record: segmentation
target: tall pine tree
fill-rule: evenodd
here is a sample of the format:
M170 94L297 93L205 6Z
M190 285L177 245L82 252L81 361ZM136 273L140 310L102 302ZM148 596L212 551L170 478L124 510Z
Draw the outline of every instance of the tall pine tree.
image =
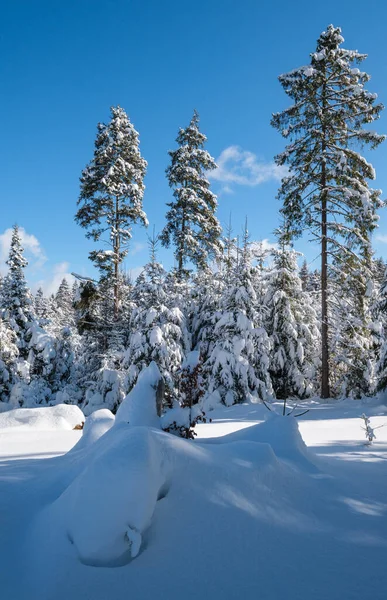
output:
M170 208L166 215L167 223L162 232L160 238L163 245L169 247L172 241L175 247L175 255L179 277L183 277L184 267L189 260L198 267L203 268L210 258L217 258L221 250L220 238L221 228L215 213L217 206L216 196L209 188L209 182L205 173L216 168L214 160L204 147L207 137L199 131L199 117L196 110L187 129L180 129L176 142L180 145L176 150L169 152L171 163L167 170L167 175L175 200L167 204Z
M24 270L28 263L24 256L24 251L18 226L16 224L13 229L9 254L7 262L9 270L3 282L2 286L4 317L8 322L16 334L17 338L17 344L21 358L26 359L28 354L29 329L35 317L32 297L26 282Z
M369 252L370 236L377 223L376 210L383 205L379 191L369 188L368 180L375 178L374 168L354 149L357 145L369 145L372 149L379 145L385 137L363 127L378 118L383 106L376 102L376 94L369 93L364 87L371 77L354 66L366 58L365 54L341 48L343 40L340 29L331 25L319 36L316 52L312 53L310 64L280 76L279 80L286 93L293 100L294 104L282 112L273 115L272 124L290 143L282 153L276 157L277 164L290 166L290 174L282 180L279 196L283 203L282 212L291 228L291 237L298 237L307 229L321 247L321 294L322 366L321 395L325 398L330 396L329 365L329 329L328 304L329 260L337 255L338 248L354 255L360 250L363 256Z
M147 218L142 206L143 196L145 187L143 182L148 163L142 158L139 148L139 135L123 109L118 106L111 108L111 119L108 125L99 123L93 159L83 172L81 178L81 190L78 202L80 206L75 218L80 225L88 230L86 236L95 241L102 239L103 234L107 233L105 242L111 247L107 250L95 250L90 253L90 258L100 271L103 277L111 282L114 293L114 313L117 318L120 304L120 266L128 251L128 245L132 236L131 229L133 224L139 222L147 226Z

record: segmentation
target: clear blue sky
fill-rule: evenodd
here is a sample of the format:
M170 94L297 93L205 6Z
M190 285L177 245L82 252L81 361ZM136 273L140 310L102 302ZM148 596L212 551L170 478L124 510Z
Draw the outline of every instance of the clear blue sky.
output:
M239 146L239 159L249 158L252 167L242 173L235 157L224 164L224 176L241 182L213 181L213 190L220 193L218 217L224 225L231 211L234 228L238 233L247 214L253 239L269 238L273 242L272 230L278 225L278 202L275 197L278 184L271 163L275 154L283 149L283 140L270 126L270 114L287 106L288 102L277 80L278 74L307 63L320 33L330 23L342 27L346 46L370 54L363 68L373 76L369 86L387 106L387 54L385 46L387 4L379 0L365 2L328 0L317 4L309 1L207 0L186 1L128 0L2 0L0 21L1 193L0 234L17 222L38 239L30 280L48 280L54 271L93 272L86 255L93 246L73 220L79 188L79 173L92 156L97 122L109 119L109 105L121 104L140 133L142 153L149 163L144 204L150 222L159 232L164 225L165 203L172 198L164 174L168 161L167 151L174 147L178 127L187 125L195 108L199 111L202 129L208 138L208 150L217 158L230 146ZM140 248L146 241L146 230L134 229L133 252L126 261L127 268L135 268L147 261L147 251ZM387 144L368 156L377 170L377 184L387 195ZM380 235L386 235L386 242L374 240L377 253L387 258L387 209L381 219ZM387 132L387 110L376 126L378 132ZM173 252L162 250L159 257L168 267L171 263ZM315 254L313 248L302 242L299 246L311 261ZM271 179L259 183L262 173Z

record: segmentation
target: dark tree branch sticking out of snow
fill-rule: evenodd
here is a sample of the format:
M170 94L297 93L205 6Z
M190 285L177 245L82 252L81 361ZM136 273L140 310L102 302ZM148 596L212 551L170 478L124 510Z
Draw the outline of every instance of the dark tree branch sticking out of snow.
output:
M321 394L324 399L330 397L329 358L329 315L328 311L329 267L328 261L329 253L337 248L341 240L357 257L360 268L366 269L370 262L371 252L370 237L377 224L376 210L384 205L380 197L380 190L371 189L367 181L375 179L374 169L362 156L353 149L355 145L377 147L386 137L363 127L378 118L384 106L376 102L377 95L368 92L364 87L371 77L352 65L360 63L366 58L365 54L340 48L343 41L340 28L330 26L319 36L316 52L312 53L310 64L280 76L279 81L294 104L282 112L273 115L272 124L290 143L283 152L276 157L277 165L289 165L289 175L283 179L278 196L283 204L281 211L289 226L289 238L300 237L306 228L321 245L321 315L322 345ZM336 212L338 207L345 213L341 218Z

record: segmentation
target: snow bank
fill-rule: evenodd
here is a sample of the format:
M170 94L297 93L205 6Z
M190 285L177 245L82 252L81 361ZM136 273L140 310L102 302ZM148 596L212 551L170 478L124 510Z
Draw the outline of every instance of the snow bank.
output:
M150 365L141 372L139 376L136 384L132 390L123 401L118 410L116 416L116 423L129 423L134 426L147 426L156 428L160 428L160 421L157 414L156 395L157 386L161 378L160 372L155 362L152 361Z
M277 417L237 434L214 442L183 440L158 430L132 427L124 423L114 426L92 444L76 452L52 459L2 466L0 502L1 598L10 599L68 600L120 598L165 598L169 600L217 598L327 600L370 598L384 600L387 577L385 565L387 531L385 462L387 455L387 428L380 429L381 440L372 447L347 445L349 426L363 435L355 418L359 409L354 404L350 418L343 419L340 406L310 412L300 426L310 428L308 435L313 447L325 441L320 451L329 453L329 461L321 460L324 474L293 468L303 453L292 417ZM219 411L219 421L237 426L236 414L241 414L243 424L262 417L265 407L245 405ZM271 445L261 442L273 427ZM120 568L91 568L82 563L93 564ZM201 426L213 430L213 423ZM139 556L132 561L141 543ZM70 436L79 432L61 432Z
M73 482L59 500L59 511L67 515L67 531L82 563L95 566L120 566L139 553L143 534L149 525L156 505L160 490L165 483L166 476L158 441L151 429L140 427L130 427L124 423L115 427L114 436L104 436L105 447L103 452L99 451L86 468Z
M78 443L73 447L72 451L77 451L90 446L105 434L115 423L115 418L112 412L107 409L101 409L94 412L86 418L82 436Z
M56 430L72 430L75 426L83 423L85 418L78 406L62 404L50 407L24 408L9 410L0 414L0 430L13 429Z
M283 460L291 461L296 466L301 469L309 471L316 471L317 468L311 455L300 434L297 419L291 416L281 416L275 413L270 413L265 422L248 427L218 438L211 438L200 440L204 443L217 444L225 444L233 442L248 441L269 444L273 450L276 456Z

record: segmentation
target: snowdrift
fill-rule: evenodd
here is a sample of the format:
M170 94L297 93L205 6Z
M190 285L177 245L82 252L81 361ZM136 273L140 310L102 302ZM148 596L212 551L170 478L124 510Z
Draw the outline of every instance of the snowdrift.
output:
M235 551L246 543L241 534L248 536L251 526L258 537L262 524L290 522L297 529L316 529L315 519L310 516L307 501L311 484L302 472L284 462L264 439L270 437L269 425L265 423L216 440L207 440L203 443L187 441L153 428L116 421L104 410L87 419L85 429L85 445L81 441L68 455L61 457L60 466L64 483L62 493L38 515L29 535L30 544L42 544L48 556L54 551L48 541L53 535L60 552L72 556L70 563L99 567L118 567L128 564L145 550L150 554L149 560L159 562L154 553L167 556L172 544L181 547L181 536L198 541L197 523L206 528L209 546L215 545L218 552L227 547ZM288 425L281 430L286 435L277 446L284 454L287 446L299 460L300 444L298 429ZM109 429L93 443L95 427ZM209 552L200 541L200 550L210 560ZM285 419L279 418L276 433Z
M129 423L134 426L146 426L160 428L160 421L157 414L156 397L156 392L158 384L161 378L160 372L155 362L153 360L149 366L142 371L139 376L135 386L122 402L116 414L116 423Z
M81 438L77 444L72 448L70 452L75 452L92 445L113 426L115 422L115 418L112 412L107 409L101 409L94 412L86 418L83 429Z
M292 416L283 416L272 412L263 423L251 426L221 437L204 439L201 443L210 444L225 444L243 441L247 441L270 444L276 456L284 461L289 462L299 469L314 472L318 470L315 461L303 440L299 431L297 419Z
M0 414L0 430L5 430L9 429L16 430L26 429L41 430L72 430L75 426L80 425L85 421L85 417L80 409L74 405L59 404L55 406L49 407L28 408L12 409Z
M99 452L90 460L85 469L68 488L58 501L57 509L62 515L66 515L66 531L82 563L94 566L120 566L139 553L143 534L150 523L160 491L166 480L166 475L160 446L152 430L142 427L129 428L126 424L115 426L114 436L106 438L103 452Z

